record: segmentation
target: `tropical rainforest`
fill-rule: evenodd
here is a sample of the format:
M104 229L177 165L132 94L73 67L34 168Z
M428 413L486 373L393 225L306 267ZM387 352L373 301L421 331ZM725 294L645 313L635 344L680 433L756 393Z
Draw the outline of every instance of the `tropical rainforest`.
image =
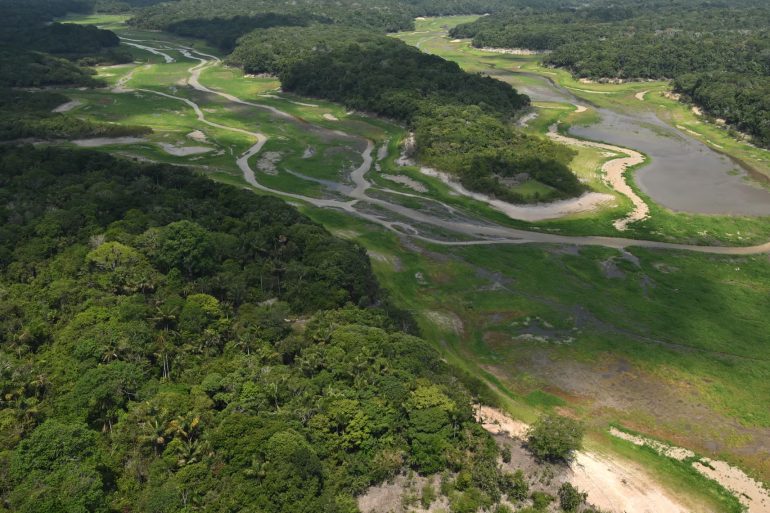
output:
M373 277L365 251L356 244L337 239L281 201L210 181L179 168L135 164L96 153L24 147L0 148L0 324L0 497L5 508L21 512L186 511L357 512L354 495L408 467L426 474L452 469L469 477L454 495L487 506L500 500L503 479L496 465L498 447L473 419L471 403L480 387L470 378L460 381L429 344L399 330L412 328L409 316L392 308Z
M564 398L544 391L509 393L495 373L471 375L443 348L466 336L500 369L504 333L474 332L472 323L435 310L439 331L421 333L420 301L403 301L403 295L432 280L475 291L461 307L498 323L525 343L577 348L586 335L578 323L604 319L583 307L557 311L562 296L593 294L599 272L608 281L637 275L652 257L638 257L606 236L593 238L610 247L597 250L560 243L514 253L484 254L471 266L478 245L533 241L500 237L521 225L435 181L418 182L424 165L450 174L468 189L516 204L579 197L593 184L570 167L577 161L593 173L618 155L587 146L569 147L543 135L569 115L594 113L577 105L533 101L510 85L404 43L387 32L414 29L415 16L493 13L454 30L452 37L471 37L477 46L524 47L549 51L545 61L589 79L672 78L677 93L768 145L768 9L760 2L725 4L653 0L574 3L557 0L175 0L0 0L0 359L0 513L162 513L167 512L360 513L359 500L374 488L416 478L423 486L399 507L445 508L453 513L554 511L596 513L585 492L569 483L567 462L582 446L583 424L556 411L579 417ZM516 446L505 433L494 438L481 424L481 406L503 407L508 400L525 402L532 426ZM740 510L739 500L689 467L700 455L657 469L687 491L698 486ZM341 162L332 180L251 165L248 158L279 156L294 144L304 156L286 160L320 176ZM378 212L379 197L344 197L351 171L361 160L370 192L398 197L400 210ZM623 293L668 291L679 268L656 256L654 270ZM71 13L122 13L116 32L61 19ZM126 137L144 143L145 156L109 139L100 152L73 148L78 139ZM444 215L434 225L403 231L408 210ZM541 236L570 236L571 220L526 227ZM163 38L153 55L121 44L118 37ZM396 256L368 251L354 239L404 250ZM511 448L538 473L511 472ZM624 450L647 462L659 456L654 450L629 444ZM399 270L377 281L370 257ZM631 331L605 324L600 335L626 337ZM304 176L308 192L277 187ZM516 125L528 113L539 117L540 129ZM537 192L524 194L512 186L536 180ZM513 299L492 311L493 291ZM452 239L443 226L472 226ZM257 195L235 172L273 195ZM438 285L419 289L416 295L439 295ZM415 195L426 183L441 196ZM620 248L622 257L596 259ZM290 195L302 211L280 199ZM659 343L674 352L678 343Z
M618 2L599 2L586 5L573 4L554 9L524 9L507 11L456 27L451 32L453 37L472 38L476 47L526 48L551 52L545 57L545 63L568 69L580 78L633 80L646 79L674 79L675 89L715 118L720 118L751 135L758 144L770 148L770 106L767 93L770 80L770 34L766 31L770 23L770 9L766 2L746 1L719 2L682 0L667 2L629 0Z

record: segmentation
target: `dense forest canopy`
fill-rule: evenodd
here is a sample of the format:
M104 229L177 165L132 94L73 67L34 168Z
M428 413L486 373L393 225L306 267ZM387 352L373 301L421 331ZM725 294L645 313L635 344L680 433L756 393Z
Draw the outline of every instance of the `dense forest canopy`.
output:
M141 10L132 22L143 27L173 31L176 24L183 22L190 24L201 23L215 18L258 17L269 13L301 17L326 19L333 23L392 32L413 29L414 17L495 12L515 6L520 7L551 5L558 5L559 0L369 0L364 2L357 0L301 0L290 2L279 0L223 0L213 3L207 0L178 0Z
M282 27L255 31L242 38L228 61L252 73L273 73L280 78L284 89L306 96L326 98L364 112L372 112L404 122L415 131L418 158L424 163L458 175L467 188L492 194L510 201L519 202L524 200L503 183L508 179L522 174L538 180L552 188L551 195L542 200L578 195L585 189L567 167L573 155L571 151L547 140L525 135L510 126L510 118L529 104L529 100L506 84L488 77L466 73L456 64L425 53L398 40L364 30L314 25L302 28Z
M458 26L451 32L453 37L472 38L474 46L485 47L527 48L552 51L545 58L545 63L570 69L576 76L594 79L674 79L675 88L715 117L720 117L752 135L759 144L770 146L770 114L766 98L767 85L770 81L770 7L766 2L745 1L715 2L704 0L681 0L662 2L654 0L628 0L610 3L601 1L586 5L555 9L515 10L481 18L475 22Z
M83 13L91 11L92 4L86 1L74 0L4 0L0 7L0 87L43 86L75 85L88 87L100 84L91 77L92 71L79 65L110 64L130 62L132 58L130 52L119 47L120 40L113 32L92 26L51 22L54 18L73 12Z
M270 513L357 512L354 496L409 467L426 475L447 470L446 490L467 512L492 505L514 490L512 477L503 475L496 464L498 448L473 418L471 389L482 390L472 378L459 379L428 343L396 329L410 325L407 318L390 308L374 278L363 248L336 238L279 200L213 182L176 167L161 165L142 166L92 152L0 146L0 476L0 509L33 513L88 512L255 511Z

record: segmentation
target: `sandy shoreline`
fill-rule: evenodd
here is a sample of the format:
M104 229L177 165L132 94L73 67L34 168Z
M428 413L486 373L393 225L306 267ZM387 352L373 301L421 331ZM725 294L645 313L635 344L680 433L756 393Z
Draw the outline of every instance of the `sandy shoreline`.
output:
M550 129L548 135L551 139L567 145L599 148L626 155L609 161L602 166L605 181L615 190L630 199L634 206L634 210L626 217L616 220L613 224L616 229L620 231L626 230L629 224L649 217L649 207L645 202L627 183L624 176L626 169L641 164L645 161L644 155L637 151L607 144L576 139L558 133L555 124Z

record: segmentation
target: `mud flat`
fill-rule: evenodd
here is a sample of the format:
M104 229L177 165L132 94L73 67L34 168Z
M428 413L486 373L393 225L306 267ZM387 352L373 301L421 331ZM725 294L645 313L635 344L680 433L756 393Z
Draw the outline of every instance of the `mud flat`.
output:
M533 222L559 218L575 214L594 211L607 204L615 201L612 195L593 192L586 193L578 197L554 202L529 205L517 205L493 198L485 194L471 191L467 189L446 173L427 167L420 167L421 174L439 179L459 195L465 196L487 204L491 207L503 213L512 219L524 221Z
M182 157L207 153L213 151L213 148L200 146L177 146L167 143L159 143L159 144L165 152L174 156Z
M87 148L94 148L112 145L126 145L146 142L146 139L137 137L117 137L113 138L96 138L73 140L72 143L80 147Z
M421 183L405 175L394 175L382 174L381 177L385 179L405 186L419 193L425 193L429 190Z

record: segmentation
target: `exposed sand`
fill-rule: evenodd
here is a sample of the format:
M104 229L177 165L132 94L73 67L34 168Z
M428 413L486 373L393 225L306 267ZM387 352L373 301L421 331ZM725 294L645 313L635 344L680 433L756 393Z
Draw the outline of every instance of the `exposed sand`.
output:
M642 198L638 196L626 182L623 175L627 169L645 162L645 156L634 150L619 147L603 143L575 139L558 133L554 124L550 129L548 134L551 139L568 145L599 148L626 155L606 162L602 168L605 180L611 187L631 200L635 209L626 217L616 220L613 224L616 229L620 231L626 230L629 224L647 218L649 214L649 208Z
M68 112L81 105L82 105L82 102L78 100L72 100L56 107L51 111L54 113L63 113Z
M204 143L208 142L208 140L205 134L205 133L200 130L195 130L187 134L187 137L198 142Z
M630 442L639 446L647 446L653 449L660 454L669 457L678 461L682 461L689 458L695 457L695 453L688 449L672 446L653 440L623 432L611 426L609 431L611 435Z
M87 148L93 148L111 145L124 145L140 143L147 141L143 138L135 137L116 137L114 138L95 138L74 140L72 141L76 146Z
M382 178L394 182L398 183L407 187L419 193L425 193L429 190L421 183L405 175L395 175L381 174Z
M640 101L644 101L646 94L649 93L649 90L645 90L647 91L642 91L635 94L635 98Z
M547 203L528 205L517 205L493 198L485 194L470 191L456 181L448 174L431 168L421 167L420 171L427 176L435 177L439 179L457 193L485 203L513 219L532 222L559 218L574 214L592 211L607 203L614 201L614 196L593 192L585 193L579 197Z
M588 502L612 513L691 513L691 509L682 505L668 494L643 468L633 462L582 451L577 453L575 458L570 465L569 481L588 494ZM529 427L527 424L510 418L500 410L486 406L476 407L476 417L484 429L493 434L504 434L516 439L525 440Z
M263 154L257 163L257 168L264 173L268 175L276 175L278 172L277 168L277 164L281 159L282 155L280 152L268 151Z
M747 513L770 513L770 494L762 484L748 476L741 470L731 466L725 462L705 458L700 462L694 462L693 467L704 475L716 481L736 495L739 500L747 509Z
M697 106L692 106L691 111L697 116L702 116L703 114L703 112L701 108Z
M577 104L575 105L576 109L575 112L578 113L582 113L587 111L587 107L586 107L582 105L577 105Z
M484 429L493 434L503 434L513 438L525 440L530 426L520 421L511 418L498 409L487 406L479 405L475 409L476 420L481 424Z
M426 311L425 316L434 324L441 329L452 332L458 335L464 333L464 327L462 321L457 314L452 312L430 311Z
M483 47L478 49L487 52L494 53L516 55L524 56L539 55L543 55L551 52L548 50L536 50L521 48L503 48Z
M703 475L717 482L734 494L747 509L747 513L770 513L770 492L759 482L753 479L740 469L732 466L725 462L704 458L692 462L693 467ZM670 445L647 438L626 433L612 427L609 434L640 446L646 446L651 448L661 455L680 461L696 457L696 454L688 449Z
M175 156L183 157L184 156L196 155L206 153L213 151L213 148L209 147L197 146L177 146L167 143L159 143L159 144L165 152Z
M618 460L593 453L578 452L570 467L572 474L570 482L587 493L589 502L603 510L615 513L694 513L691 509L681 504L662 489L645 470L635 463L625 460Z
M449 42L454 43L459 43L464 41L461 39L454 39Z
M325 113L324 115L323 113L323 118L330 121L339 121L339 119L335 116L329 113Z
M538 116L538 112L534 111L527 114L523 116L516 122L517 126L524 127L526 127L530 121L534 120Z

